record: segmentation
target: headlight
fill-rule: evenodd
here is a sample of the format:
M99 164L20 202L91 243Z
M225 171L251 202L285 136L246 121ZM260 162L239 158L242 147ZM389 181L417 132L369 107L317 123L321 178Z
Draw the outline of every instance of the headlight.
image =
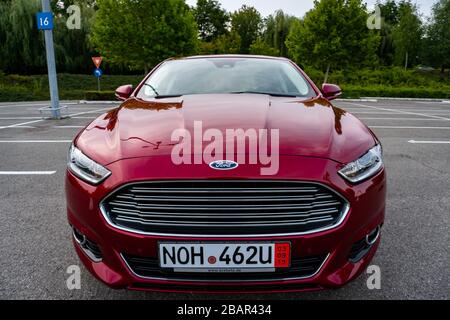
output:
M383 166L381 145L376 145L375 147L371 148L368 152L358 159L348 164L343 168L339 170L339 174L352 183L357 183L374 175L381 170Z
M77 148L72 144L69 151L68 167L72 173L81 179L87 182L95 185L98 184L108 177L111 173L111 172L99 164L89 158L85 155Z

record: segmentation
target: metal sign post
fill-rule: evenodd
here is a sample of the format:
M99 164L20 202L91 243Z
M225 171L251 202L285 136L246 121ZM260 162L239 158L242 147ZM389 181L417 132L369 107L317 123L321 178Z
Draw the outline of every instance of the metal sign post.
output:
M52 118L57 119L61 119L59 100L58 86L57 82L56 69L54 49L53 36L53 16L51 11L50 2L49 0L42 0L42 12L37 14L37 24L39 30L44 30L45 41L48 72L49 83L51 103L51 108Z
M93 73L96 78L97 78L97 82L98 92L102 91L101 90L100 85L100 77L102 76L103 72L100 68L100 66L102 62L103 57L92 57L92 60L96 68Z
M101 90L100 85L100 77L101 77L103 73L101 69L100 68L96 68L98 69L95 69L93 74L95 74L93 75L97 78L98 92L102 91Z

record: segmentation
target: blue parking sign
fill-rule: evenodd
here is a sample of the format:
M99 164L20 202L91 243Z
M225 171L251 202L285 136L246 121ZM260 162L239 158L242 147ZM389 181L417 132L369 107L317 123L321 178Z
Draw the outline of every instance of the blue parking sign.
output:
M102 76L103 72L100 68L96 68L94 71L94 76L98 78Z
M37 18L37 24L38 30L52 30L54 25L53 24L53 16L51 12L40 12L36 14Z

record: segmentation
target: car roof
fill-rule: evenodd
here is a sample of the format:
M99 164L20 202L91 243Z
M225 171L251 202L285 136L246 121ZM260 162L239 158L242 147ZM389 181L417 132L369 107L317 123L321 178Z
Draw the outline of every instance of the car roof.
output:
M215 54L213 55L199 55L176 58L167 59L170 60L175 60L179 59L180 60L200 59L209 58L207 59L214 58L235 58L264 59L279 60L288 61L290 60L284 57L268 56L260 55L238 54Z

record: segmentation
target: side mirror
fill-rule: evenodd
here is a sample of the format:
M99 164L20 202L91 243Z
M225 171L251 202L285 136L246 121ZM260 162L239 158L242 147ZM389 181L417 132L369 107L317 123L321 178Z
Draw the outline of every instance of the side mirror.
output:
M324 83L322 86L322 90L323 96L329 100L331 100L335 99L341 95L342 93L342 91L340 87L336 85L332 84Z
M133 86L131 85L125 85L118 87L115 91L115 97L119 100L124 101L128 99L131 95L133 91Z

